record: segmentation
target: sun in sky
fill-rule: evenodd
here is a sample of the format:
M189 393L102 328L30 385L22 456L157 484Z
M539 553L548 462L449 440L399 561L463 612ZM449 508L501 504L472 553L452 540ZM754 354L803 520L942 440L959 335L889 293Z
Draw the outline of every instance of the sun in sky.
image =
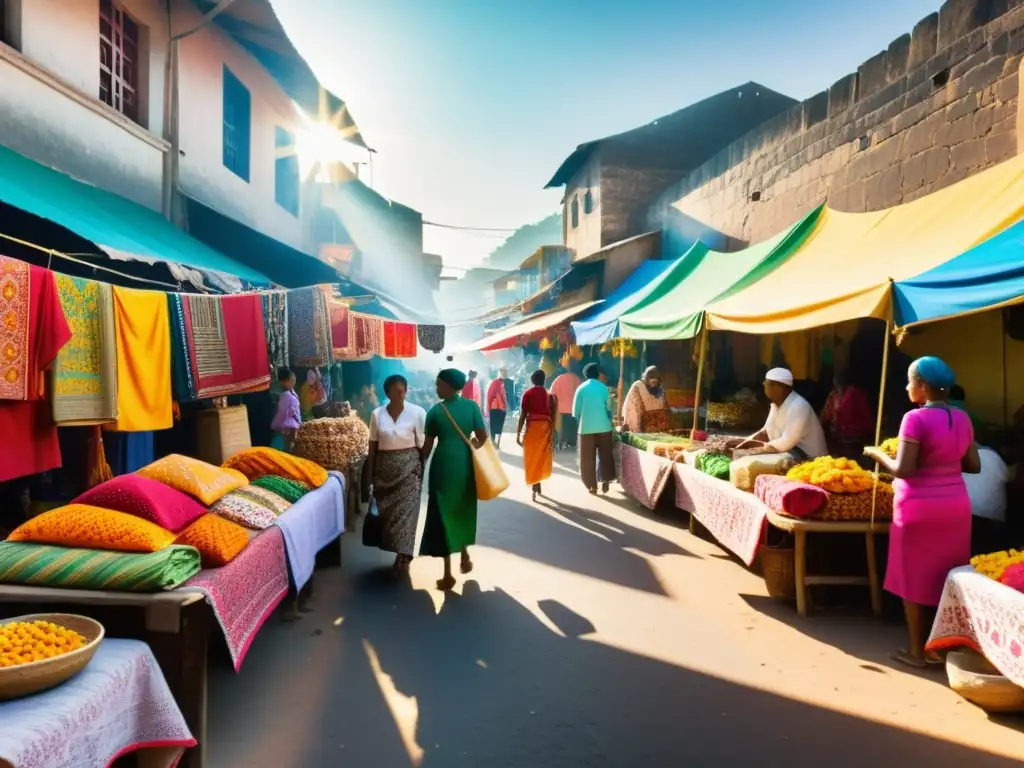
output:
M295 108L302 122L295 134L294 144L278 147L277 157L298 156L301 176L305 180L326 180L328 167L334 163L343 163L350 171L365 151L348 140L358 133L358 128L354 124L344 125L348 107L343 103L336 109L332 109L327 91L320 87L317 115L312 116L296 104Z

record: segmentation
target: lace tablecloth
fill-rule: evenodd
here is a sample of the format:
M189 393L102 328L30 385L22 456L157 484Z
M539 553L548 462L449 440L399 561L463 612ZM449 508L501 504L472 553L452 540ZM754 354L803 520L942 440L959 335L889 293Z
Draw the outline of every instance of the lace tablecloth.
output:
M966 646L980 652L1006 677L1019 686L1024 686L1024 594L978 573L970 566L964 566L953 570L948 574L935 621L926 648L932 652Z
M55 689L22 699L0 703L0 766L18 768L88 768L109 766L117 757L140 750L150 752L155 765L175 766L184 750L196 744L148 646L136 640L105 639L88 666L78 675Z
M619 481L626 493L649 509L654 509L662 493L671 474L672 464L668 459L635 448L620 442L617 446L617 472Z
M721 545L741 558L748 566L753 563L761 543L768 509L753 494L739 490L730 483L699 471L688 465L676 463L672 465L675 479L676 506L692 514L715 538Z

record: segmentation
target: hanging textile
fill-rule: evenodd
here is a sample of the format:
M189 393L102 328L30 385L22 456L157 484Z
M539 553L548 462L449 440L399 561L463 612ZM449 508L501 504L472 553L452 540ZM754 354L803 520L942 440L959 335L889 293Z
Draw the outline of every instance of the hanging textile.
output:
M0 255L0 361L0 379L5 394L24 394L20 400L0 398L0 482L49 470L61 466L60 448L51 405L45 401L44 374L72 336L61 306L54 274L48 270Z
M118 415L114 430L127 432L167 430L173 426L171 387L171 358L169 314L166 293L124 288L113 286L117 358L117 383Z
M446 331L444 325L417 325L417 333L419 344L426 350L435 353L439 353L443 351L445 343Z
M355 326L354 316L349 306L340 302L331 302L329 307L333 353L333 360L339 362L352 362L360 359L355 346Z
M183 294L177 293L167 293L171 338L170 342L171 350L172 389L174 400L178 402L189 402L197 399L194 374L188 349L189 344L185 318Z
M132 473L154 462L154 434L150 432L131 432L127 433L113 432L104 432L104 440L107 457L114 475L120 475Z
M355 357L366 359L375 355L381 355L383 351L383 319L375 316L357 314L352 313L352 324L354 339Z
M72 426L99 424L115 420L117 416L116 365L116 348L112 289L110 285L94 281L57 274L55 278L61 305L72 333L71 339L58 355L54 368L54 419L59 425Z
M289 353L287 315L287 293L281 290L262 294L263 322L265 329L268 362L272 378L276 378L276 370L289 365Z
M394 359L413 358L417 355L417 336L415 324L392 321L383 321L383 352L382 357Z
M289 347L289 353L291 364L296 367L321 367L329 364L332 354L330 318L327 303L327 295L323 288L315 286L290 291L287 300Z

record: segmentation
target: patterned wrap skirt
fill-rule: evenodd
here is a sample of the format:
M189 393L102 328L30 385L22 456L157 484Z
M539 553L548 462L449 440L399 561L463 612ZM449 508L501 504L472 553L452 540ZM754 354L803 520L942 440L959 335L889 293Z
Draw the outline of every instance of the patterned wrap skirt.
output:
M381 550L412 556L414 552L418 518L420 509L423 468L418 448L376 452L374 463L374 498L377 504L381 522Z

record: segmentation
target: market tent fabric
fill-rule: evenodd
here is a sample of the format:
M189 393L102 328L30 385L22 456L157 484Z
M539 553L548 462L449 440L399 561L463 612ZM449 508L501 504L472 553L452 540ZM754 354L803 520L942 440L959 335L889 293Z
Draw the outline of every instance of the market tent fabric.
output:
M575 306L548 311L525 318L517 323L485 337L474 343L467 346L465 351L490 351L513 348L517 346L519 338L541 332L557 326L600 302L596 301L589 301Z
M82 182L49 168L5 147L0 146L0 201L34 215L51 221L90 241L113 257L168 262L204 270L229 274L258 285L268 285L272 282L267 276L211 248L178 229L156 212L122 197Z
M945 263L909 279L896 282L893 287L893 301L896 327L902 327L956 317L1012 304L1024 302L1024 221Z
M605 299L604 304L597 308L583 319L570 323L578 345L601 344L619 336L619 317L638 306L658 287L667 271L681 260L652 260L644 262L614 291Z
M639 340L690 339L700 331L704 309L709 303L743 289L769 274L787 260L800 246L814 228L821 212L820 207L806 216L796 225L774 237L738 252L728 253L709 250L698 243L682 258L690 264L689 269L656 300L627 313L618 321L624 337Z
M905 280L940 265L1017 223L1024 215L1024 156L1020 156L925 197L884 211L856 214L839 212L826 207L805 243L779 268L747 288L707 306L709 328L759 334L796 331L862 317L888 318L890 314L890 282Z

